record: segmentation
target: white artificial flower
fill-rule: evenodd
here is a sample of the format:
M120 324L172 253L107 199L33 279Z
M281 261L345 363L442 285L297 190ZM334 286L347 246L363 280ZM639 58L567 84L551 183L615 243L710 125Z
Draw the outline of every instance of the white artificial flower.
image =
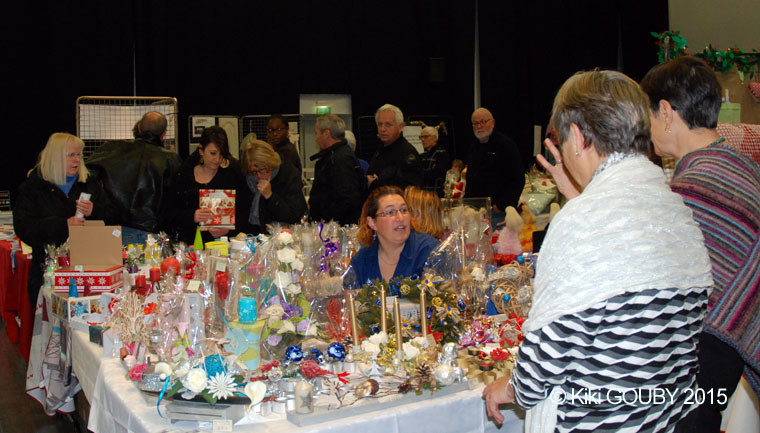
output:
M208 381L209 394L218 399L225 399L234 395L236 385L232 376L229 372L219 372L210 379Z
M279 304L273 304L266 308L263 313L267 319L267 323L271 326L275 322L281 319L284 313L284 308Z
M202 369L197 367L190 370L182 381L183 386L190 391L196 393L196 394L202 392L206 387L208 382L206 372Z
M302 271L304 266L304 264L300 259L296 258L295 259L291 265L294 270L298 271Z
M370 341L366 339L362 341L361 347L364 352L367 352L372 353L378 355L380 354L380 349L379 345L375 344Z
M136 358L132 355L127 355L123 360L126 367L130 369L136 364Z
M403 350L405 355L405 359L410 360L416 358L420 353L420 351L416 345L411 342L406 342L404 343L403 344Z
M184 361L179 363L175 369L174 368L173 375L177 378L182 378L186 376L190 370L191 366L190 362Z
M276 286L280 289L284 289L290 284L292 283L290 272L278 271L275 277L275 282Z
M159 379L164 380L173 373L172 366L165 362L158 362L154 368L154 373L159 374Z
M282 326L278 329L277 334L282 334L288 332L296 332L296 330L295 326L291 321L287 320L282 322Z
M257 404L263 400L265 396L266 392L266 386L263 381L257 381L255 382L250 382L246 385L244 389L244 393L251 401L251 405Z
M471 274L474 280L479 281L484 281L485 277L485 275L482 268L478 267L476 267L472 270Z
M507 350L511 355L516 356L519 350L519 347L515 346L513 347L511 347L507 348Z
M284 247L286 248L279 249L276 254L277 254L277 258L279 262L284 263L292 263L296 258L296 253L294 249L289 247Z
M291 283L284 289L287 294L293 295L297 295L301 293L301 289L300 286Z
M416 344L420 347L425 348L429 346L428 341L427 339L420 336L421 337L416 337L411 341Z
M369 340L372 344L377 345L384 344L388 344L389 340L389 335L385 332L381 331L369 337Z
M277 237L277 240L280 244L285 245L291 244L293 242L293 238L291 234L289 232L281 231Z

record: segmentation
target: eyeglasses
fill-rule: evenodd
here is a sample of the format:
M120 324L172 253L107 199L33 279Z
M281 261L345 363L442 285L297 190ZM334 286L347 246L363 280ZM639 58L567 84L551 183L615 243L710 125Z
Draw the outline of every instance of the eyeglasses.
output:
M273 133L289 129L286 127L279 127L277 128L266 128L266 131L269 133Z
M431 135L420 135L420 137L418 138L422 139L429 138L433 136Z
M80 151L80 153L67 153L65 157L73 159L77 158L81 159L83 155Z
M489 122L493 120L494 119L486 119L484 120L476 121L472 121L472 126L476 127L479 126L484 126L488 124Z
M270 172L270 169L268 168L257 168L259 169L255 169L251 170L251 173L255 175L264 174Z
M408 208L404 207L402 207L398 209L388 209L384 211L380 212L379 212L374 216L379 217L386 217L388 218L395 217L397 213L399 213L403 216L407 215L409 213Z

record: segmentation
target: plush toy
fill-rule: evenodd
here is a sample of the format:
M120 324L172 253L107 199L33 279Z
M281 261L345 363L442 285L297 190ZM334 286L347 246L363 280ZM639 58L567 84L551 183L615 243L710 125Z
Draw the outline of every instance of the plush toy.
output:
M497 254L511 254L516 255L520 254L523 250L520 239L520 234L523 224L523 219L514 207L510 206L506 208L505 224L504 228L500 231L495 247Z

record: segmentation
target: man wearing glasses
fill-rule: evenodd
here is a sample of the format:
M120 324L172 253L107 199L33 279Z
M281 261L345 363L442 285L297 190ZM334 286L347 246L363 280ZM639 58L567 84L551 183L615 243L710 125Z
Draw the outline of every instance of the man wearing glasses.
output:
M519 149L514 141L498 131L494 131L495 121L490 111L484 108L478 108L473 113L471 119L474 134L477 140L473 143L469 150L467 169L467 189L466 194L467 198L490 197L492 206L492 229L504 219L506 207L517 205L525 183L522 163Z
M428 126L423 128L420 134L420 138L424 151L420 158L423 170L424 184L425 189L435 191L439 197L443 197L446 172L451 168L451 161L448 152L443 147L438 145L438 140L439 136L438 129L432 126Z
M287 123L281 115L277 114L273 114L268 120L266 128L267 136L267 141L280 156L284 160L288 160L297 168L300 176L302 173L302 166L299 154L297 148L289 139L289 129Z

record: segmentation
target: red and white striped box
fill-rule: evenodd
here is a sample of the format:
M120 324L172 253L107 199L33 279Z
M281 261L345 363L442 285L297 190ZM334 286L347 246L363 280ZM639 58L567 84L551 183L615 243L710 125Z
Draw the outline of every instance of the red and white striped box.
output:
M65 267L55 271L55 293L68 293L69 289L69 279L74 278L77 283L77 290L80 295L84 294L85 285L89 284L91 293L97 293L110 292L123 286L123 265L116 266L104 266L100 267L96 266L87 266L80 270L75 266Z

